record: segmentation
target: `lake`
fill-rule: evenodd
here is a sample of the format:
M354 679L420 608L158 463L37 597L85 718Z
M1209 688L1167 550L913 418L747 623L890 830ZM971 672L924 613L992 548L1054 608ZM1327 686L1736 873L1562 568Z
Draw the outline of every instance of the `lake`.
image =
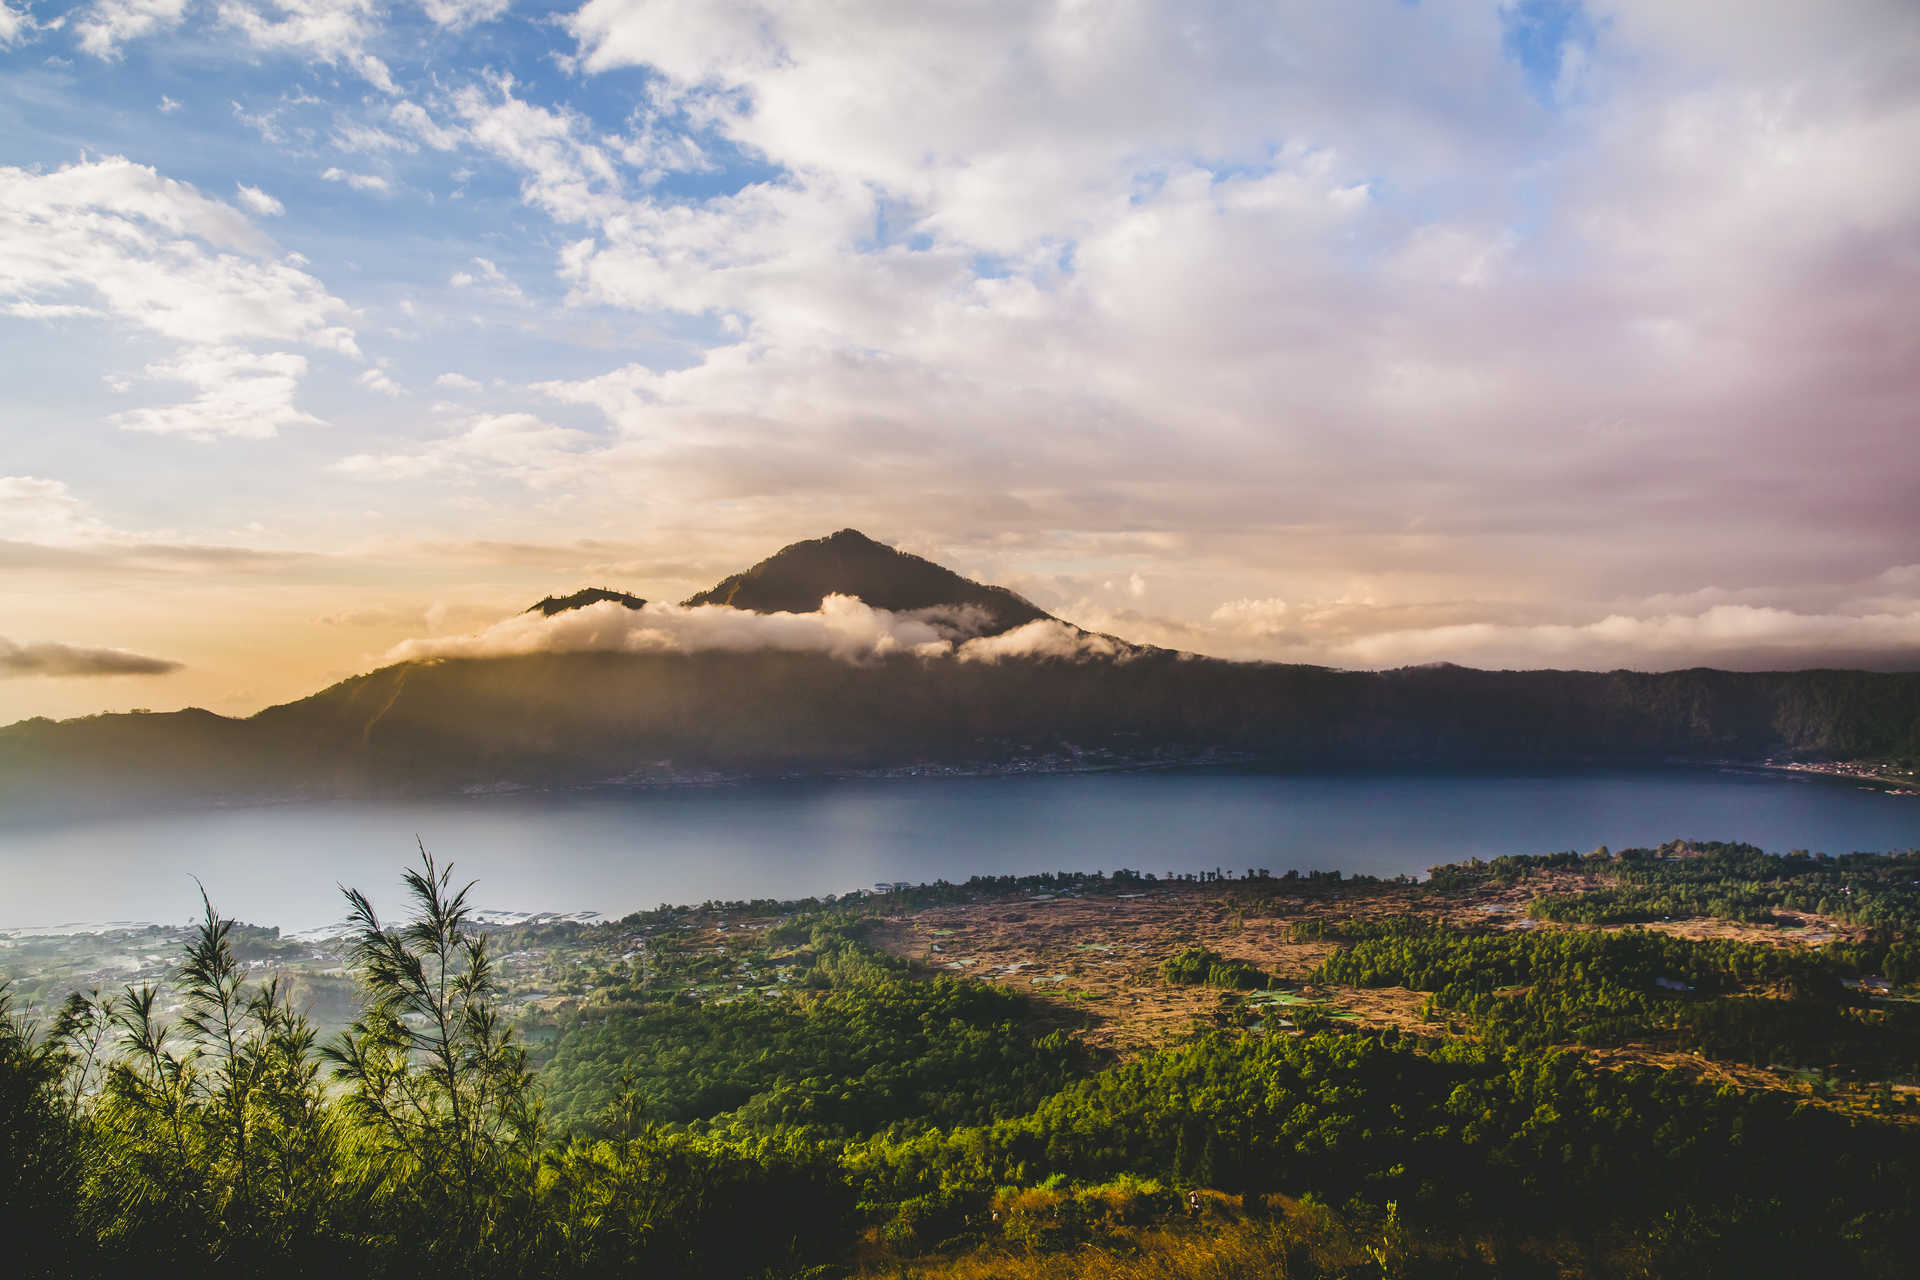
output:
M196 875L225 914L298 931L343 918L339 884L365 889L383 909L400 906L399 874L420 838L463 879L478 879L477 906L510 910L619 914L668 902L836 894L886 881L1125 867L1145 871L1333 869L1390 876L1477 856L1656 844L1676 837L1751 841L1769 850L1874 851L1920 847L1920 799L1887 795L1829 778L1750 771L1674 770L1534 775L1285 775L1217 771L894 780L767 782L648 791L527 794L376 806L292 805L0 829L0 928L184 921L198 909Z

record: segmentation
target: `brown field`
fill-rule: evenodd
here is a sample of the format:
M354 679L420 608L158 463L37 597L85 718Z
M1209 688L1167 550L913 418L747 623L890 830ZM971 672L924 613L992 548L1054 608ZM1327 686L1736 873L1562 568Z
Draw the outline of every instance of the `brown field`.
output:
M1348 919L1410 912L1435 915L1453 924L1502 928L1584 928L1535 922L1526 917L1527 906L1539 894L1577 892L1600 884L1598 877L1575 869L1534 874L1519 883L1446 894L1417 885L1343 886L1283 886L1278 882L1163 883L1144 887L1139 894L1005 898L889 912L884 907L873 938L880 947L930 974L949 972L995 982L1028 992L1062 1025L1075 1027L1088 1045L1130 1056L1175 1042L1199 1027L1241 1022L1237 993L1167 984L1158 971L1159 962L1197 941L1232 959L1253 963L1289 982L1302 984L1335 944L1290 941L1291 925L1310 918ZM1309 988L1300 991L1364 1025L1436 1032L1462 1029L1422 1018L1424 995L1406 989ZM1690 939L1723 937L1787 947L1860 935L1858 928L1808 915L1796 927L1691 919L1644 926ZM1789 1076L1648 1046L1596 1052L1600 1062L1655 1064L1702 1079L1752 1088L1799 1089Z

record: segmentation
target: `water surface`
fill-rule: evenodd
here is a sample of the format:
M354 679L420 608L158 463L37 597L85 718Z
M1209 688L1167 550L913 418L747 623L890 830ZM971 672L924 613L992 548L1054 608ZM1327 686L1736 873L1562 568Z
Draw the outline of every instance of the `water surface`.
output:
M0 929L120 921L184 922L197 908L196 875L227 915L302 930L341 919L340 884L366 889L378 905L398 906L398 876L420 837L464 879L477 879L476 902L491 909L619 914L668 902L834 894L893 880L965 879L968 875L1127 868L1146 871L1333 869L1390 876L1477 856L1656 844L1674 837L1747 840L1770 850L1842 851L1920 848L1920 799L1887 795L1828 778L1753 772L1688 770L1535 775L1287 775L1205 772L763 783L639 792L532 794L374 806L300 805L112 819L49 827L0 828Z

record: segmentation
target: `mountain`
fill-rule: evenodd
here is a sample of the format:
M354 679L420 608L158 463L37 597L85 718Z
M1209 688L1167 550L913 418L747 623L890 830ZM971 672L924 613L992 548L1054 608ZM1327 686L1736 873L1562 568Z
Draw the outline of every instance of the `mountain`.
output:
M763 613L815 611L828 594L853 595L871 606L899 613L935 608L976 608L990 619L978 634L996 634L1051 616L1009 589L977 583L929 560L894 549L850 528L826 537L792 544L741 573L734 574L683 602L689 606L716 604Z
M901 653L855 664L823 653L780 650L550 652L409 662L387 666L242 720L199 711L26 721L0 729L0 813L10 817L163 804L248 803L268 798L400 796L502 786L563 786L682 777L691 773L790 774L932 765L1010 765L1040 756L1129 762L1225 751L1280 767L1487 767L1657 764L1681 760L1920 758L1920 675L1817 670L1783 673L1488 672L1443 665L1376 673L1218 660L1129 645L1115 657L922 657ZM807 611L836 591L897 612L978 609L988 634L1050 617L1013 593L977 583L848 531L790 547L688 601L764 611ZM594 587L532 606L546 616L608 600L639 609L638 597Z
M538 612L547 617L605 602L616 602L631 610L641 610L647 602L643 599L611 589L595 587L581 589L566 596L547 596L524 611L528 613Z

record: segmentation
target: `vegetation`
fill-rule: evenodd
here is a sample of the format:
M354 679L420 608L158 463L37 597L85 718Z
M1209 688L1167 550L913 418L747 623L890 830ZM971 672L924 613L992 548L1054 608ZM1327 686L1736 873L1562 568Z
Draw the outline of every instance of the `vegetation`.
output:
M1816 951L1728 941L1696 942L1635 929L1623 931L1470 932L1428 927L1370 936L1328 958L1315 976L1319 981L1364 987L1401 986L1430 993L1429 1010L1464 1017L1491 1043L1532 1049L1567 1043L1600 1047L1642 1042L1760 1066L1814 1067L1845 1074L1920 1076L1920 1006L1876 1002L1845 983L1882 966L1888 954L1907 945L1838 946Z
M1228 958L1203 945L1195 944L1168 958L1160 964L1160 973L1170 983L1189 985L1201 984L1231 990L1253 990L1268 987L1271 977L1254 965Z
M244 932L207 904L170 986L76 994L42 1027L0 996L0 1220L25 1276L88 1276L191 1267L240 1275L705 1276L1649 1276L1904 1275L1920 1242L1920 1130L1891 1102L1880 1115L1844 1113L1796 1094L1708 1085L1650 1065L1602 1066L1577 1047L1660 1039L1728 1057L1915 1073L1913 1028L1897 1003L1870 1001L1844 984L1906 955L1894 931L1819 950L1576 929L1461 930L1415 915L1329 920L1294 931L1340 944L1314 977L1323 984L1407 986L1430 993L1431 1034L1352 1026L1299 1004L1117 1064L1087 1054L1028 997L975 981L921 977L870 944L865 906L739 912L720 943L679 930L670 910L629 924L645 944L577 979L595 995L535 1060L503 1016L497 947L547 937L535 928L484 934L473 926L465 892L426 854L405 879L412 912L396 924L350 893L360 1010L343 1033L321 1040L274 980L256 981L235 949ZM1238 991L1267 976L1197 945L1165 961L1164 977Z
M724 956L702 956L655 945L645 978L603 987L604 1002L560 1036L544 1075L553 1117L594 1132L631 1134L648 1124L795 1129L819 1136L851 1137L903 1123L973 1124L1028 1110L1076 1075L1084 1057L1068 1034L1041 1026L1025 1000L1001 988L957 978L914 980L902 965L860 942L858 929L843 920L802 920L779 927L762 944L747 936ZM702 1004L689 993L688 978L707 983L691 989L715 997Z

